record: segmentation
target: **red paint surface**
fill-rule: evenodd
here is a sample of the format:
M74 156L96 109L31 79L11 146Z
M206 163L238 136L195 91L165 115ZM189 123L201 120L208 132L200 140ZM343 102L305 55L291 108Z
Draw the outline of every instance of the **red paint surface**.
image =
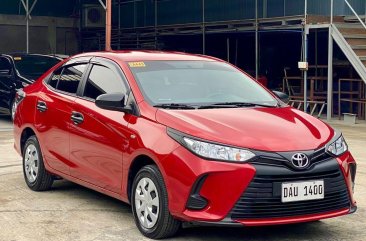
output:
M34 84L25 88L26 98L20 103L14 122L15 148L21 153L21 136L27 128L31 129L38 137L48 171L85 186L122 200L128 202L128 177L131 165L138 157L145 156L151 158L160 169L167 187L170 212L177 218L188 221L220 221L226 217L256 173L254 167L248 164L239 164L205 160L196 156L167 135L166 128L169 127L200 138L229 145L267 151L278 151L311 150L324 146L334 135L333 129L321 121L291 107L277 108L253 108L194 110L165 110L152 107L146 103L126 63L130 61L165 60L194 60L219 61L214 58L173 53L120 51L116 52L89 53L78 56L99 56L111 59L118 63L128 80L142 114L138 117L119 112L103 110L95 106L93 102L55 92L47 88L42 81L52 70L45 74ZM260 220L234 220L245 225L268 225L310 221L347 214L350 210L340 210L335 212L295 217L288 217ZM208 200L208 205L204 210L195 211L186 209L187 200L194 183L202 175L208 175L199 193ZM337 159L344 175L353 204L355 204L352 193L348 163L354 163L353 156L348 152ZM78 111L84 115L84 122L77 126L70 121L71 111ZM50 109L42 114L35 109L38 100L45 101Z

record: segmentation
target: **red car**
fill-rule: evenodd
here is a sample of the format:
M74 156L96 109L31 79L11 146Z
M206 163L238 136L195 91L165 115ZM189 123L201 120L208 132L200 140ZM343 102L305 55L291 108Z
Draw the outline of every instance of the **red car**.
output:
M319 120L285 104L271 92L234 66L215 58L180 53L122 51L81 54L65 60L43 75L37 82L18 93L14 124L15 148L22 155L25 181L33 191L42 191L51 188L53 181L60 177L101 192L131 204L136 224L143 235L152 238L162 238L174 235L183 222L230 226L250 226L284 224L313 221L352 213L356 211L356 203L353 197L356 164L341 133Z

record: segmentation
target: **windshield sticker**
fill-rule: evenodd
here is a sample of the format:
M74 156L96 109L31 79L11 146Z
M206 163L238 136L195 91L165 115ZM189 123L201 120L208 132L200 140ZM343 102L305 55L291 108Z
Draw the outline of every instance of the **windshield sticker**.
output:
M22 57L14 57L13 59L16 61L18 61L22 60Z
M146 67L145 63L143 62L129 62L129 64L128 62L129 66L133 68Z

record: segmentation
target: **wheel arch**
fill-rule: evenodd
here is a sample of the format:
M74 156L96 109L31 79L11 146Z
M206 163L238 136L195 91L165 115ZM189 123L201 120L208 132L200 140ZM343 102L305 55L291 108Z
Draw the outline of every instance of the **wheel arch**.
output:
M21 134L20 141L20 150L23 156L24 152L23 154L25 144L29 137L35 135L36 137L36 132L31 128L29 127L25 127L27 128L24 128Z
M150 165L156 165L161 173L162 171L161 169L155 160L149 156L144 154L141 154L133 159L130 166L128 171L127 188L127 195L129 202L131 202L132 188L134 179L136 176L139 170L145 166Z

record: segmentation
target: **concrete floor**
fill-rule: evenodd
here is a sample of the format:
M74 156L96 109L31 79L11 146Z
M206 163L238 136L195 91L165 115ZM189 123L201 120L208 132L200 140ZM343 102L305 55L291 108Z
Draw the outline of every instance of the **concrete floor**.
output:
M13 139L11 129L11 122L6 117L0 117L0 241L21 240L29 241L58 240L148 240L141 235L135 226L129 206L119 201L66 181L57 181L51 191L38 193L30 191L27 187L23 179L21 159L13 148ZM350 148L358 162L358 171L356 179L355 195L358 202L358 210L355 214L307 224L303 224L252 228L226 228L204 227L183 229L173 240L228 240L232 241L239 240L315 240L319 241L326 240L366 240L366 128L366 124L359 124L355 126L345 125L341 122L335 121L330 123L335 127L342 130L348 142Z

